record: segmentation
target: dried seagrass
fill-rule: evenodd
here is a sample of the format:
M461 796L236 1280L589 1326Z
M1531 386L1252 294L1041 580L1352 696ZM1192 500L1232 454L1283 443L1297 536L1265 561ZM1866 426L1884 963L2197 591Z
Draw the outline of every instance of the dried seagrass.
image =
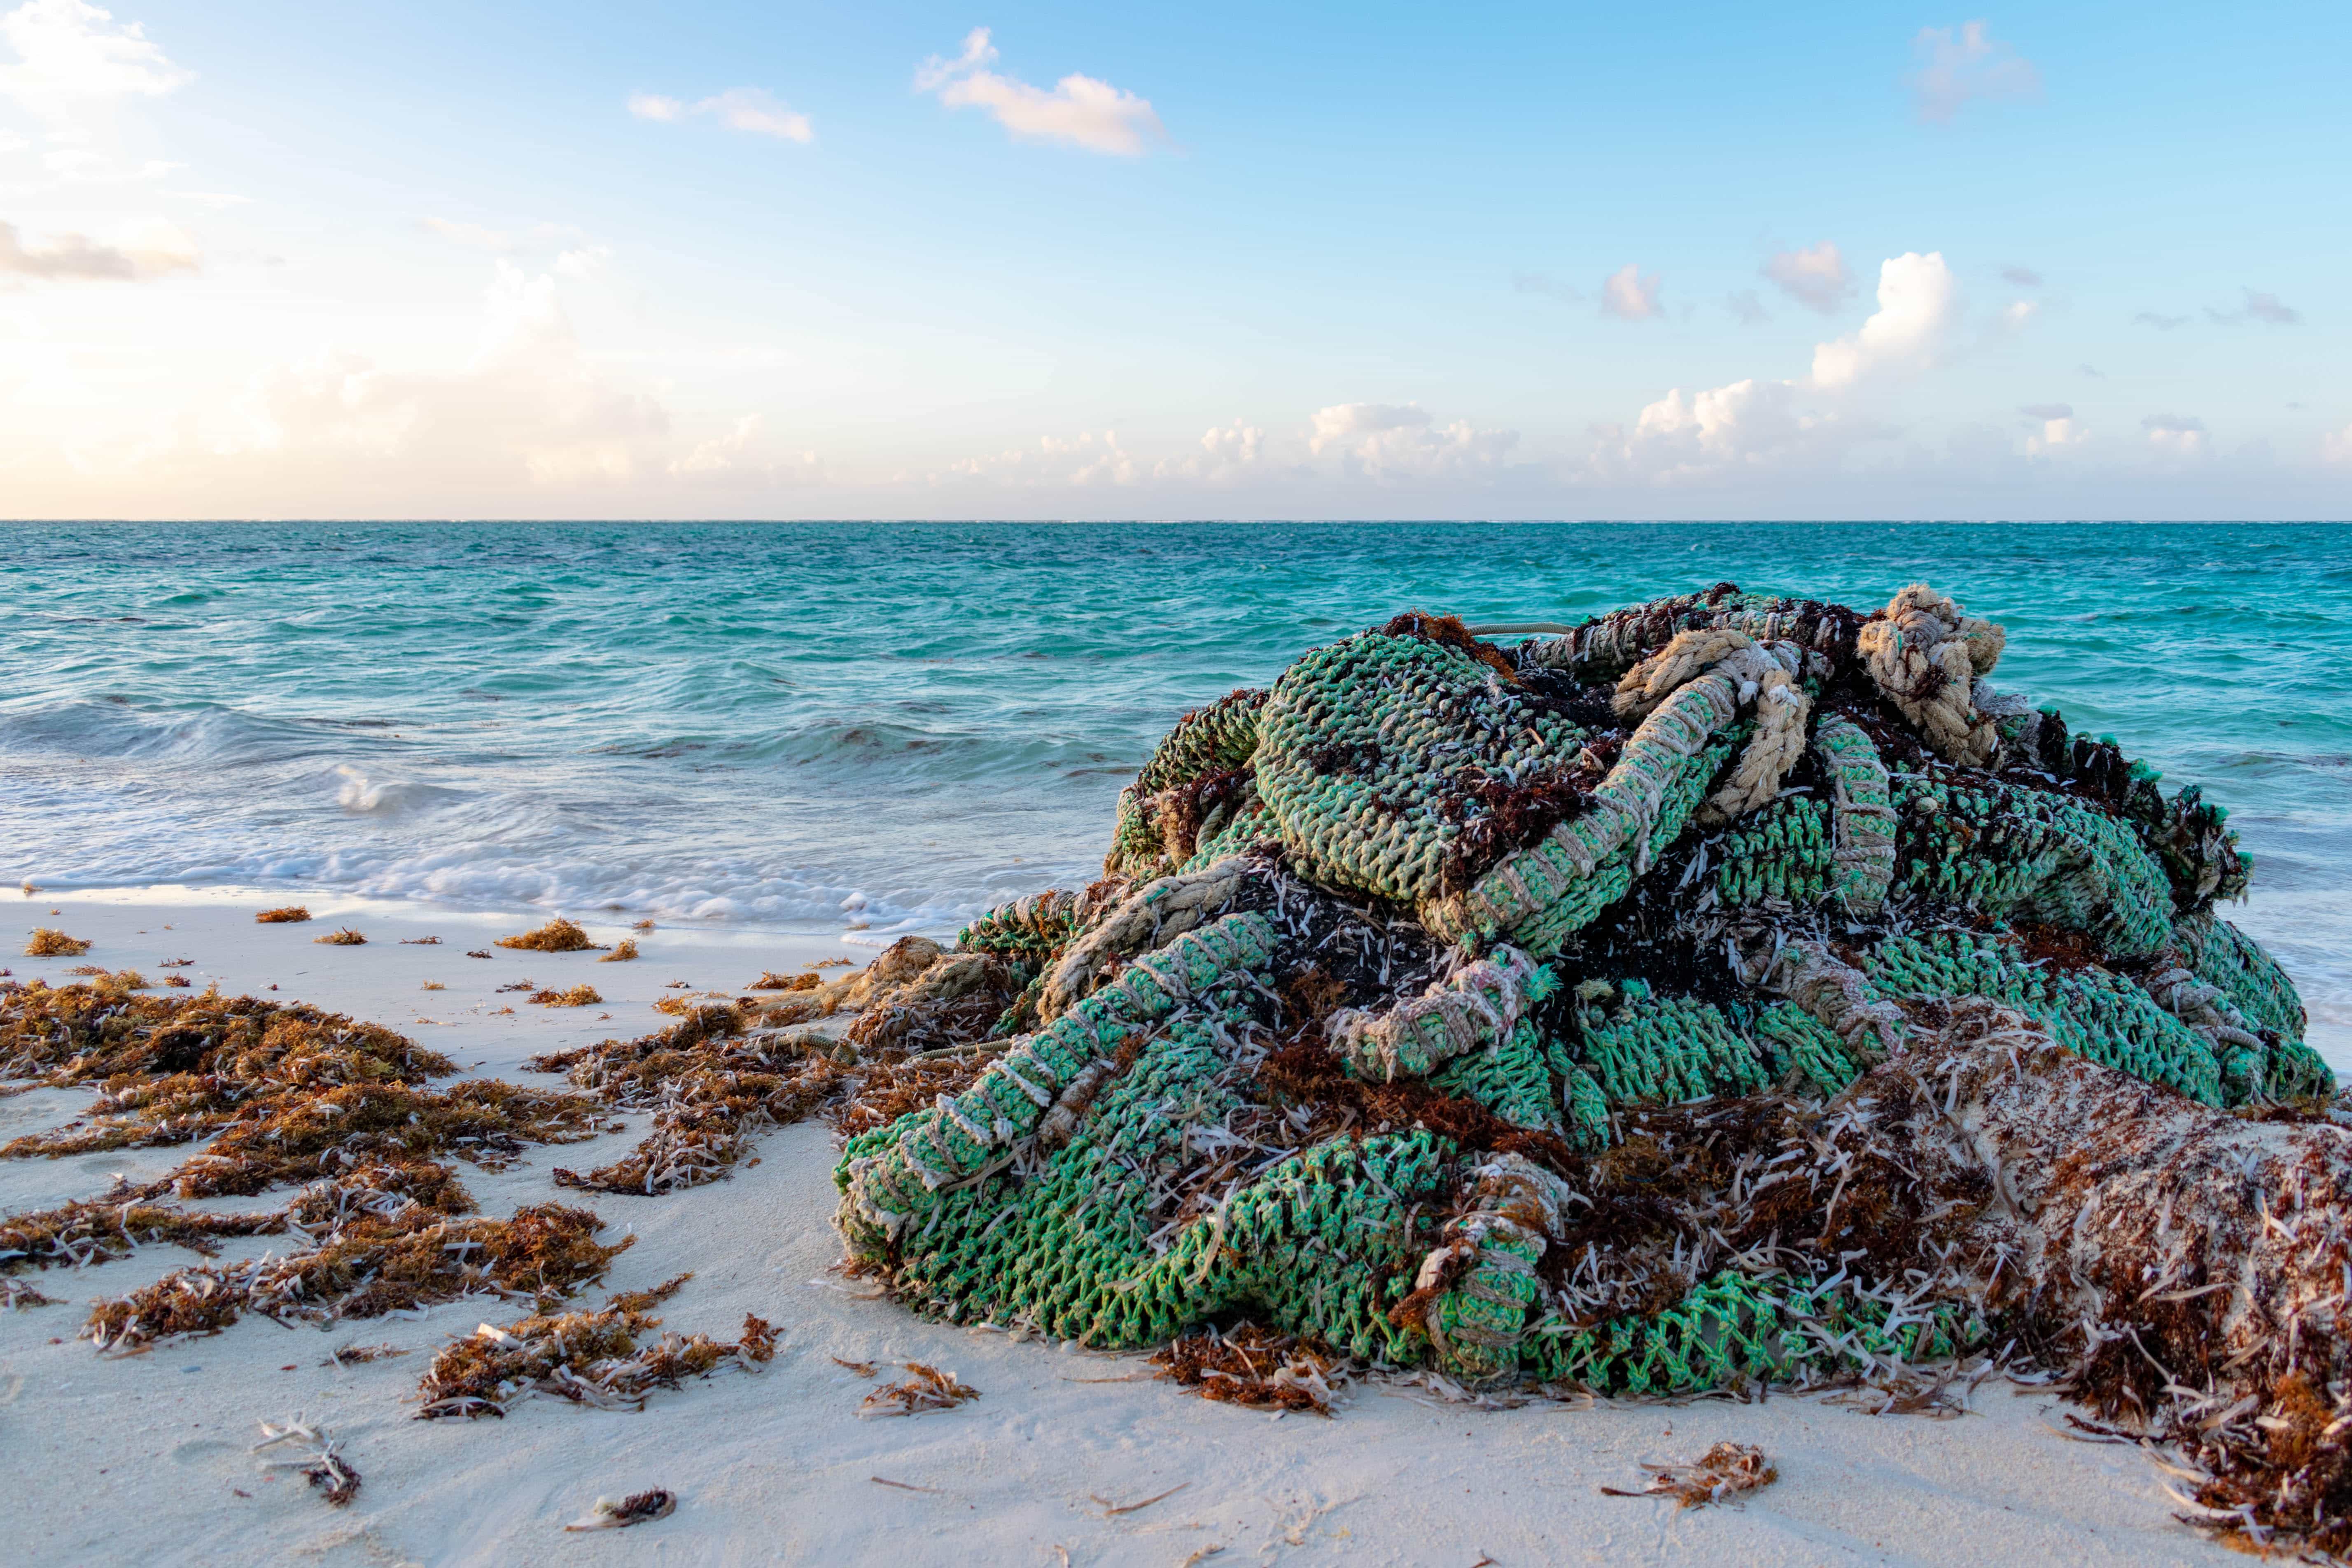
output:
M1980 1348L2035 1356L2111 1418L2192 1443L2202 1519L2352 1546L2352 1365L2343 1317L2352 1267L2352 1176L2331 1072L2303 1039L2304 1010L2278 965L2215 911L2251 873L2220 808L1990 682L2005 635L1924 585L1872 612L1717 585L1502 649L1454 620L1414 614L1303 656L1265 690L1238 692L1181 721L1121 797L1103 882L992 910L933 965L994 959L1022 991L932 1103L866 1103L885 1076L846 1076L837 1220L852 1265L923 1311L1120 1348L1165 1346L1236 1315L1351 1356L1457 1378L1665 1394L1888 1376ZM873 994L919 1028L919 977Z
M586 1097L477 1080L435 1090L409 1081L453 1072L456 1064L390 1031L304 1006L205 993L168 998L139 995L103 975L86 985L16 987L0 994L0 1078L55 1087L93 1086L99 1098L73 1126L0 1144L0 1157L57 1156L127 1147L209 1143L160 1180L40 1212L0 1218L0 1275L60 1266L92 1267L158 1241L214 1256L222 1237L269 1235L293 1237L285 1251L232 1264L189 1267L94 1309L83 1332L103 1349L226 1328L247 1312L325 1323L472 1295L560 1295L599 1275L622 1247L595 1242L596 1215L555 1205L529 1205L507 1219L481 1218L443 1154L499 1171L530 1144L577 1141L604 1129L604 1110ZM229 1215L186 1210L168 1200L254 1194L282 1184L298 1189L278 1207Z

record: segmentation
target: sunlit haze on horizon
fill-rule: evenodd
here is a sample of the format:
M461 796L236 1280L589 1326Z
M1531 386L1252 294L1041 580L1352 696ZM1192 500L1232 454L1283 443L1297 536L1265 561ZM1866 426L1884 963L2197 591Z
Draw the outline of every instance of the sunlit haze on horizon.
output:
M2347 244L2341 75L2352 16L2340 8L2070 5L1982 14L1862 5L1623 11L1519 5L992 6L187 4L185 0L0 0L0 518L2344 517L2352 513L2352 335L2335 309Z

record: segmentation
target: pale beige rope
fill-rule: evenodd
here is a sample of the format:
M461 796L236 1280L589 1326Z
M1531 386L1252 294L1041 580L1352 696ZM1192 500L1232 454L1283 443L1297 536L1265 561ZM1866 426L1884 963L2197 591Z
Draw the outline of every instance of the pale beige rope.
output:
M1497 944L1486 957L1429 986L1422 996L1400 1000L1379 1014L1350 1008L1339 1009L1326 1023L1326 1035L1359 1077L1381 1081L1424 1076L1452 1058L1507 1040L1522 1015L1536 966L1528 955L1507 944Z
M1135 890L1083 937L1072 943L1049 973L1037 1000L1039 1019L1050 1023L1089 993L1121 962L1211 922L1223 912L1246 873L1244 862L1235 857L1198 871L1158 879Z
M1902 1049L1908 1030L1900 1008L1878 996L1866 973L1835 957L1822 942L1808 940L1780 940L1769 930L1748 932L1737 953L1741 976L1748 984L1763 986L1785 997L1835 1034L1859 1066L1868 1067Z
M1920 729L1932 750L1948 762L1988 766L1999 748L1999 731L1991 718L1977 710L1973 696L1976 680L1994 668L2005 643L2005 631L1995 623L1965 615L1957 603L1924 584L1913 584L1897 593L1881 618L1862 626L1856 645L1874 684L1908 721Z
M1791 643L1759 644L1740 631L1721 627L1680 632L1664 647L1633 667L1618 682L1612 707L1622 719L1646 716L1677 690L1705 674L1718 674L1734 681L1736 700L1740 708L1754 707L1758 727L1725 782L1701 806L1695 818L1702 828L1721 826L1777 798L1780 784L1805 750L1811 700L1795 680L1801 655Z

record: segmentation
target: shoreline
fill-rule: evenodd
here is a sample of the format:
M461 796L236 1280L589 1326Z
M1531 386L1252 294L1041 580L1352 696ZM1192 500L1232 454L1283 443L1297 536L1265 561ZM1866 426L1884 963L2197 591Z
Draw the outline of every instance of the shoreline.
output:
M604 1412L537 1398L500 1420L415 1422L415 1379L441 1345L523 1308L479 1298L314 1331L249 1317L226 1331L110 1360L74 1337L92 1299L121 1294L198 1259L162 1245L92 1270L27 1275L59 1304L0 1313L0 1461L21 1478L17 1562L314 1560L330 1564L816 1561L1184 1562L1214 1546L1220 1561L1533 1562L1975 1563L1988 1558L2124 1563L2221 1563L2226 1551L2176 1523L2161 1474L2135 1450L2064 1439L2055 1395L1987 1381L1959 1419L1867 1415L1818 1395L1478 1410L1412 1387L1359 1384L1334 1421L1214 1405L1151 1378L1149 1363L927 1321L833 1276L834 1136L819 1120L772 1131L728 1180L650 1199L562 1192L549 1171L611 1159L635 1144L649 1118L620 1113L624 1130L578 1145L533 1148L500 1174L458 1168L487 1215L549 1200L583 1203L635 1243L573 1308L692 1270L695 1279L660 1310L667 1328L728 1336L748 1311L777 1325L776 1362L655 1393L642 1412ZM255 925L262 896L148 889L138 898L74 892L16 900L22 919L93 940L81 960L0 959L17 977L63 980L74 962L137 968L160 984L163 958L191 958L186 975L381 1023L459 1060L460 1073L551 1088L522 1058L667 1024L649 1004L677 978L713 991L845 951L836 940L583 922L600 942L633 933L646 954L629 964L488 946L538 919L389 907L388 901L313 897L308 924ZM1670 1502L1602 1496L1644 1483L1640 1463L1691 1458L1718 1439L1759 1445L1781 1479L1741 1503L1676 1515ZM162 1173L193 1152L184 1146L0 1163L0 1211L19 1212ZM257 1472L259 1425L300 1414L344 1446L364 1485L350 1510L331 1510L292 1471ZM835 1361L937 1364L982 1391L975 1403L898 1421L857 1418L868 1382ZM595 1500L655 1487L677 1494L677 1513L625 1532L562 1533ZM87 1094L47 1089L0 1100L0 1136L36 1131L78 1115ZM499 1011L520 978L597 986L605 1005ZM346 1344L391 1344L411 1353L341 1367L327 1352ZM366 946L318 946L311 939L344 922L366 932ZM223 1261L258 1256L273 1237L229 1242ZM1107 1510L1182 1486L1148 1509Z

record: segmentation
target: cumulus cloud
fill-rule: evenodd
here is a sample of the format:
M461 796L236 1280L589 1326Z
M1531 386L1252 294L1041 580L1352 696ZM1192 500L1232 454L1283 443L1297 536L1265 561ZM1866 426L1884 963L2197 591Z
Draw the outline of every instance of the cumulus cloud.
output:
M1760 274L1799 302L1822 314L1833 313L1856 293L1856 285L1835 243L1824 239L1811 247L1780 251L1768 259L1760 269Z
M2244 303L2238 310L2226 312L2210 307L2206 308L2206 316L2218 324L2239 324L2256 321L2273 325L2297 325L2304 320L2300 311L2285 305L2273 294L2242 287Z
M2040 288L2044 281L2043 274L2032 268L2013 265L2001 268L2000 274L2003 280L2016 287L2028 289Z
M2084 445L2088 440L2089 431L2071 416L2060 416L2044 421L2038 431L2027 437L2026 450L2031 455L2043 455L2060 452Z
M1923 27L1913 41L1918 69L1906 79L1921 120L1933 123L1948 123L1970 101L2028 99L2039 96L2042 82L2035 68L2011 47L1991 37L1983 20L1975 20L1954 28Z
M1383 482L1459 474L1496 468L1519 439L1516 430L1480 430L1461 420L1442 426L1417 403L1400 405L1358 403L1327 406L1312 416L1309 451L1318 456L1335 454L1343 470Z
M2177 457L2202 456L2209 448L2205 429L2200 418L2167 414L2148 416L2141 421L2149 446L2159 452Z
M444 372L390 372L357 353L335 350L305 363L278 366L256 377L235 404L236 430L213 445L216 457L258 467L274 481L331 476L339 489L373 468L391 478L406 495L425 485L451 493L530 488L605 487L657 468L669 416L653 397L614 384L584 357L550 273L532 276L501 259L486 296L478 348L463 368Z
M1958 316L1959 306L1956 279L1939 251L1926 254L1907 253L1883 262L1877 291L1878 309L1855 333L1816 347L1811 375L1814 385L1830 390L1847 388L1870 378L1923 371L1935 363Z
M101 243L80 234L64 234L37 244L26 244L13 225L0 221L0 279L14 277L47 281L75 280L135 280L200 269L201 260L192 241L169 225L158 225L136 241L119 246Z
M2352 465L2352 424L2347 424L2341 432L2327 433L2322 437L2322 454L2324 460L2331 464Z
M959 57L952 60L929 56L916 71L915 89L936 94L949 108L977 107L986 111L1016 138L1059 142L1106 154L1139 157L1167 135L1150 101L1099 79L1075 73L1064 77L1049 91L986 68L1000 58L986 26L970 32Z
M2090 432L2076 420L2070 404L2047 403L2023 405L2018 412L2036 428L2025 440L2028 454L2055 453L2084 445Z
M814 141L813 122L808 115L792 110L761 88L734 88L692 101L658 94L633 93L626 101L627 111L635 118L662 123L675 123L694 116L709 116L733 130L805 144Z
M1654 273L1643 278L1636 264L1629 263L1603 280L1601 290L1601 310L1605 314L1630 321L1654 319L1662 314L1659 275Z
M685 457L672 460L667 466L670 474L685 476L727 473L737 468L745 462L747 449L762 426L762 416L756 413L737 417L724 434L698 444ZM814 453L804 455L807 461L814 462Z
M1210 427L1199 439L1199 452L1164 460L1154 467L1155 478L1189 479L1215 481L1236 479L1260 470L1267 463L1267 432L1238 417L1224 426Z
M1691 392L1677 388L1642 408L1633 427L1612 426L1602 429L1590 462L1594 477L1606 481L1672 486L1748 475L1832 468L1856 445L1893 434L1876 422L1811 405L1808 389L1791 381L1748 378L1719 387Z
M122 98L167 94L193 79L193 74L173 64L137 23L116 24L110 13L79 0L30 0L0 18L0 36L17 57L14 64L0 65L0 93L43 118L70 117L89 107Z
M2185 315L2168 315L2146 310L2137 313L2132 319L2132 324L2146 326L2163 331L2172 331L2188 323L2189 318Z

